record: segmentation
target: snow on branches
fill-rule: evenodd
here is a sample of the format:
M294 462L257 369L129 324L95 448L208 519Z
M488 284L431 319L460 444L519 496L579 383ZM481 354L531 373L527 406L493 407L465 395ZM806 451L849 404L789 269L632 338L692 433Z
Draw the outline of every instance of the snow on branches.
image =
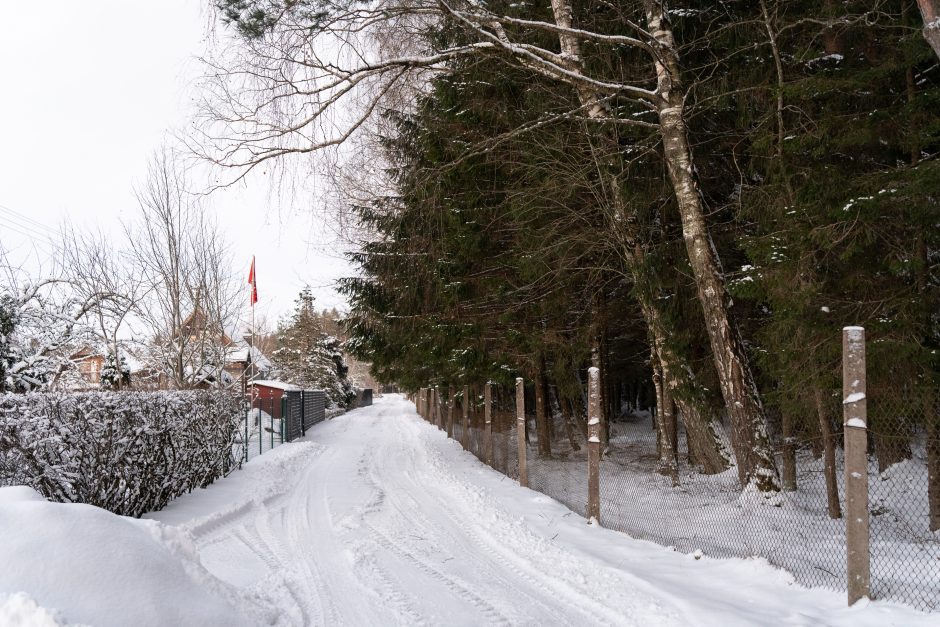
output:
M54 501L88 503L119 514L137 517L165 506L170 500L194 488L205 487L232 470L239 463L232 453L245 414L239 399L234 395L207 391L176 391L172 392L113 392L8 394L0 396L0 486L28 485Z

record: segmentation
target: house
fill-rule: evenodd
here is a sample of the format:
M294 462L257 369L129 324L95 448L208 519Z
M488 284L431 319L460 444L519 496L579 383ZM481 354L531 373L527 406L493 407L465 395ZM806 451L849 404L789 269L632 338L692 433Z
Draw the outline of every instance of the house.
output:
M252 346L247 342L234 343L227 347L224 362L224 371L230 375L236 383L240 383L242 391L247 394L249 384L252 380L263 379L271 369L271 363L258 347Z
M301 387L281 381L271 380L254 380L249 383L249 389L252 407L254 409L259 409L275 418L282 417L281 400L285 393L289 391L302 391Z
M81 383L87 384L88 387L98 387L101 382L101 373L103 369L105 358L102 352L90 346L86 345L71 355L69 359L75 366L81 379Z

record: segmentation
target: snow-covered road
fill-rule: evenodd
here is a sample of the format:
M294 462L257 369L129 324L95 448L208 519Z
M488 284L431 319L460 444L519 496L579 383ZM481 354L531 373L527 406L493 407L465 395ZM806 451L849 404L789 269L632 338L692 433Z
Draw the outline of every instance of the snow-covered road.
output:
M397 395L388 395L372 405L311 428L305 441L276 448L210 488L184 497L150 517L190 532L202 563L212 574L233 586L255 613L251 621L282 625L409 625L552 624L693 625L928 624L929 618L905 608L877 603L846 609L843 594L795 587L790 577L758 560L701 560L591 525L544 495L528 490L483 465L415 414L413 405Z

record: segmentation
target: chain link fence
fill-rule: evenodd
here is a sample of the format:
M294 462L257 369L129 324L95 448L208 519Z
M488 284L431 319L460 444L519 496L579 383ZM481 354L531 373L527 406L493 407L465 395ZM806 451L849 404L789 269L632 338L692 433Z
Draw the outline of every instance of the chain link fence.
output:
M809 400L798 413L790 406L768 406L771 440L783 490L768 497L752 488L742 490L724 424L713 424L727 461L725 469L707 474L696 462L680 415L676 432L677 473L662 472L660 442L653 408L624 407L607 423L600 472L601 525L684 552L717 557L759 557L790 572L798 584L845 590L847 581L842 392L838 390L808 390ZM937 389L893 389L868 391L868 434L871 589L872 598L902 602L924 611L940 611L940 463L938 396ZM529 487L556 499L584 517L588 507L587 425L584 417L563 415L557 402L548 404L552 413L546 428L551 452L539 451L533 392L526 392L526 462ZM468 411L469 432L464 433L461 398L455 400L453 437L480 459L513 479L519 479L518 438L513 389L494 386L490 458L487 453L482 390L471 388Z

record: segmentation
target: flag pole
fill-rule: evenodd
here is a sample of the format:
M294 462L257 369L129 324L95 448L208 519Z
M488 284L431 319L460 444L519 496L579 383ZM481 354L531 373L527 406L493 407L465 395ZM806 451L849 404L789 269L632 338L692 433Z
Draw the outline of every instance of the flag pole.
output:
M249 381L253 380L255 372L254 363L254 354L253 347L254 343L255 315L256 289L255 264L255 258L253 255L249 276L249 300L251 311L251 315L249 341ZM246 381L246 393L247 389L248 381Z

